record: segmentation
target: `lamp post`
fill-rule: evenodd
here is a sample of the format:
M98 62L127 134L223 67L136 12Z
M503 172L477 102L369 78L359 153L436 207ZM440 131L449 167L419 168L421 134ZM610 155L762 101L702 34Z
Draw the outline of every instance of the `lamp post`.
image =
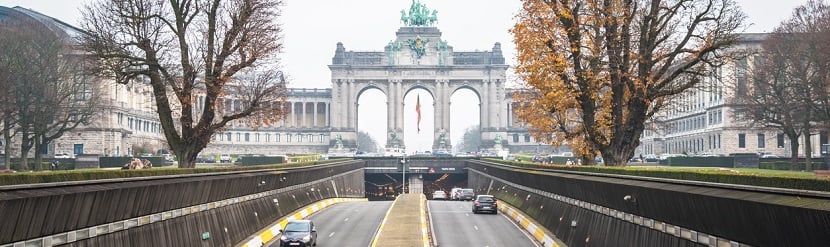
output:
M402 170L402 181L401 179L402 185L402 193L400 194L406 194L406 190L405 187L406 183L405 180L406 164L405 157L406 159L406 155L405 152L401 160Z

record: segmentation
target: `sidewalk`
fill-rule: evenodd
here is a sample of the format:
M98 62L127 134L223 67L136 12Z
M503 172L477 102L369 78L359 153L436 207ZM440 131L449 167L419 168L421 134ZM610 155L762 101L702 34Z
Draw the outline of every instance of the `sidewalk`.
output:
M405 194L396 199L380 228L371 247L421 247L428 246L426 234L422 215L424 210L423 205L426 197L422 194Z

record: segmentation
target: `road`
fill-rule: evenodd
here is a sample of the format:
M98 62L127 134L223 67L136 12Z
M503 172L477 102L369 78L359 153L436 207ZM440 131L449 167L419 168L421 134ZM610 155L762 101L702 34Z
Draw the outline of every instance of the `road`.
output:
M317 242L318 246L368 246L385 215L393 201L372 201L370 202L347 202L336 204L316 213L309 217L316 225L318 233L318 238ZM273 241L264 246L268 246L279 247L278 241Z
M534 242L528 236L507 218L500 213L498 215L488 214L474 214L471 212L472 202L466 201L429 201L430 217L432 220L437 240L439 246L479 246L484 247L488 246L492 247L501 246L539 246Z

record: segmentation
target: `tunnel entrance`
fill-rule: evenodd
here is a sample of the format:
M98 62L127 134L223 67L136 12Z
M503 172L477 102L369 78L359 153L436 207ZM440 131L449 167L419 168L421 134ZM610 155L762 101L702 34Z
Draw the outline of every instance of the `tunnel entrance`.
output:
M405 178L407 187L405 192L409 193L413 191L421 191L426 195L428 199L432 199L432 193L436 190L442 190L448 192L455 187L459 187L463 188L467 187L467 173L427 174L421 174L417 173L413 174L407 173ZM394 200L397 195L401 193L402 188L401 183L402 178L401 173L364 173L365 183L365 190L366 196L370 201L389 200Z

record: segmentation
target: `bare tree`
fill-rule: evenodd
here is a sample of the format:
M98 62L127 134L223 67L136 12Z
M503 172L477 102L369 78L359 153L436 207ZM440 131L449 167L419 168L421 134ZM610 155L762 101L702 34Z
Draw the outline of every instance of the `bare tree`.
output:
M805 139L805 156L808 164L806 168L810 169L811 147L810 138L816 122L822 121L822 116L826 109L828 83L830 83L830 24L830 8L820 0L812 0L804 5L796 8L791 17L780 24L763 42L762 49L756 57L752 71L751 84L745 87L738 85L736 91L740 106L736 110L738 115L767 127L781 130L791 141L791 154L794 164L798 156L798 138L803 135Z
M357 133L357 137L358 151L369 153L373 153L378 152L378 146L377 141L373 139L370 134L364 131L360 131Z
M481 144L481 133L479 125L473 125L475 126L470 126L465 130L461 141L455 146L459 152L472 152L479 151Z
M623 165L633 155L644 127L644 122L662 108L667 97L679 94L696 85L707 72L706 68L720 66L724 58L733 55L726 49L734 44L745 17L733 0L526 0L518 17L518 22L512 30L517 44L518 60L517 71L526 83L529 93L516 95L526 104L516 114L533 129L551 129L561 133L561 137L569 142L583 142L587 153L599 151L608 165ZM537 139L545 139L554 134L550 131L532 131ZM520 98L523 94L535 97Z
M195 160L199 152L206 147L214 133L221 131L230 121L239 120L254 126L267 125L283 116L282 106L285 100L285 88L282 74L278 72L276 55L283 48L280 37L281 29L277 22L281 0L122 0L118 1L99 1L85 7L83 26L88 32L84 42L86 49L100 58L104 62L99 73L115 78L116 82L125 84L135 80L147 80L152 87L160 122L167 142L179 160L179 166L185 168L195 167ZM195 99L200 95L204 96L204 102L197 108Z
M29 153L33 147L36 151L34 155L36 164L40 164L42 157L41 151L52 141L83 123L87 123L95 114L99 105L97 82L88 78L85 74L84 66L86 62L85 56L72 49L72 37L59 29L52 30L47 25L25 17L19 17L13 20L14 25L2 26L4 35L0 40L0 49L3 55L0 59L6 72L4 76L6 83L3 94L4 111L4 137L8 144L12 134L19 134L21 141L22 168L27 170ZM36 165L35 169L40 169L41 165Z

